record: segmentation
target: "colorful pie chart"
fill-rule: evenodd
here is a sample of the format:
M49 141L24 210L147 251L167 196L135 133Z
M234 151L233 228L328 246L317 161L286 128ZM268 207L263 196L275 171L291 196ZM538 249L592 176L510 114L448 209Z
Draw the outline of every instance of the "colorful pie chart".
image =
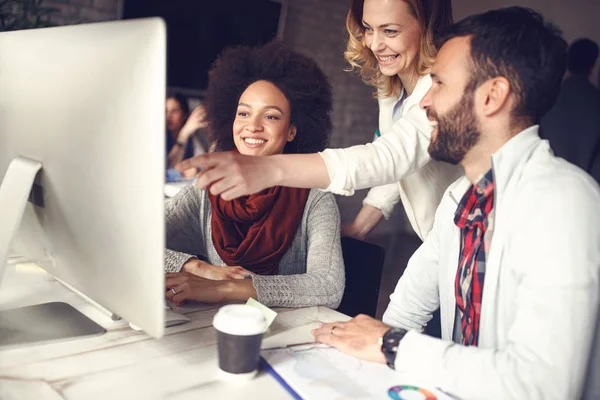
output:
M416 386L402 385L392 387L388 390L388 394L391 399L398 400L437 400L437 398L434 394L427 390Z

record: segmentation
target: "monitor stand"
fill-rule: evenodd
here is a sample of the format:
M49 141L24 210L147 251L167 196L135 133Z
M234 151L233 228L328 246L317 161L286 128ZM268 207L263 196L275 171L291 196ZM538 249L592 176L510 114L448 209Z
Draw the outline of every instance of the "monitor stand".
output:
M25 344L61 340L83 336L97 335L106 332L103 328L71 306L65 303L55 302L7 310L0 311L0 346ZM0 186L0 252L0 286L5 272L9 251L14 237L20 225L37 174L42 168L41 162L22 157L17 157L12 161Z

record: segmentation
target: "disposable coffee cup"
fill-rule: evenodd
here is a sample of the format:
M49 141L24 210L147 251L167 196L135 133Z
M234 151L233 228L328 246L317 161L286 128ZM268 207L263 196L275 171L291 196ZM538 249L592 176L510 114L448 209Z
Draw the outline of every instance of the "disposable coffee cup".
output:
M256 375L259 363L260 350L263 334L266 329L266 321L262 313L257 309L244 304L222 306L213 319L213 325L217 332L218 355L220 374L223 379L246 380L251 379Z

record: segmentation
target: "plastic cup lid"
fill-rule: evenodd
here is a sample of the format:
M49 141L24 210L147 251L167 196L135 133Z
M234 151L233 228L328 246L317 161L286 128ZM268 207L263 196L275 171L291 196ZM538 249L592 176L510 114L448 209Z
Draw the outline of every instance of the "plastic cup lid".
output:
M234 304L221 307L213 319L213 324L214 328L221 332L234 335L247 336L264 333L267 327L265 318L259 310L253 307L243 304Z

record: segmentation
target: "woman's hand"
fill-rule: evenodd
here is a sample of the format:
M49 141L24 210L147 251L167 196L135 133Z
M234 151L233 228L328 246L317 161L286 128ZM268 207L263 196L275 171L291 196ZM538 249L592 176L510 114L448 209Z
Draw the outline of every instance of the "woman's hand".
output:
M180 171L193 167L199 170L196 186L201 189L208 189L212 195L220 195L222 199L229 200L259 192L264 189L275 186L282 186L302 188L317 188L326 189L330 184L329 174L324 159L318 154L279 154L259 157L239 154L234 152L213 152L215 153L202 154L182 161L175 167Z
M187 142L188 140L195 131L208 125L206 119L206 112L203 106L197 106L192 112L188 118L186 122L180 131L178 137L179 141Z
M356 217L352 224L347 224L342 226L342 230L341 232L342 236L352 237L363 241L370 232L379 222L383 216L383 214L378 208L365 204Z
M166 288L165 298L179 306L187 300L199 301L213 303L221 302L226 300L226 288L223 281L216 281L203 278L187 272L179 273L167 273L165 282Z
M193 178L197 175L198 171L196 168L191 168L182 172L182 177L185 179L189 179Z
M208 189L212 195L220 195L225 200L231 200L238 197L255 193L269 187L277 185L276 177L278 169L274 164L273 157L260 157L244 155L233 152L217 152L213 153L203 154L182 161L176 168L181 171L191 168L197 168L199 172L196 186L201 189Z
M253 273L240 266L216 266L197 259L192 259L185 263L182 270L197 276L212 280L220 280L243 279L250 277Z
M251 280L223 280L219 281L207 279L187 272L181 272L179 273L167 273L165 281L165 295L166 299L179 306L188 300L212 303L216 303L228 301L246 301L249 297L257 298L257 294Z

